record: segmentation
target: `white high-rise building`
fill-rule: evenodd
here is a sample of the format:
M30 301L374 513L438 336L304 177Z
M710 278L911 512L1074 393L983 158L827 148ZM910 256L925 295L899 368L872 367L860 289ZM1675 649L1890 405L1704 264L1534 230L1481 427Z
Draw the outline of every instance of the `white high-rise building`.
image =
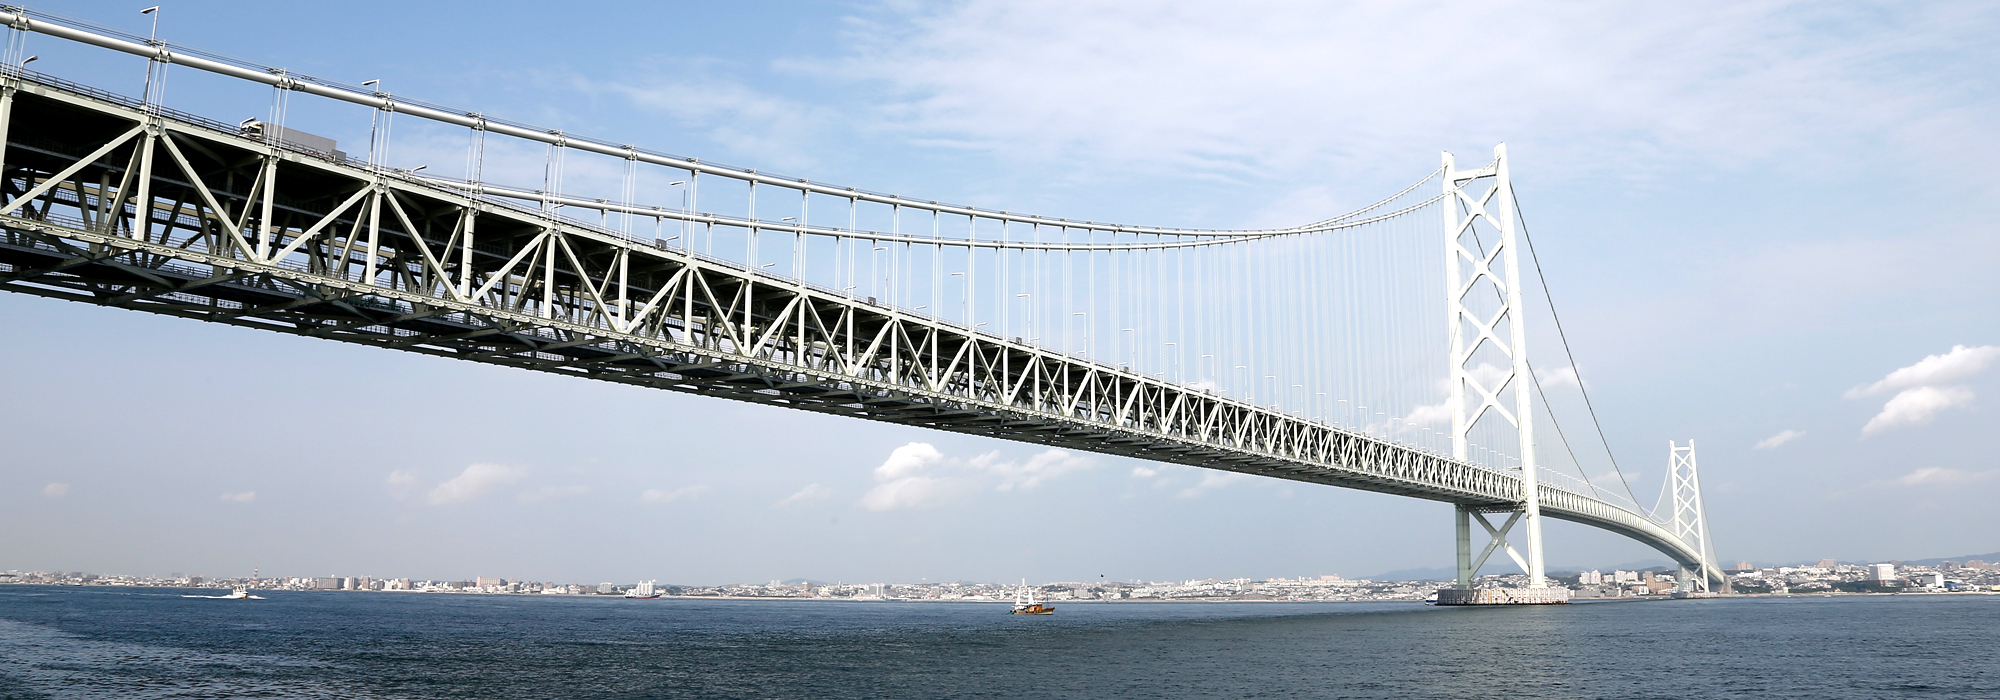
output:
M1868 580L1875 582L1886 582L1896 580L1895 567L1893 564L1885 563L1879 563L1869 565Z

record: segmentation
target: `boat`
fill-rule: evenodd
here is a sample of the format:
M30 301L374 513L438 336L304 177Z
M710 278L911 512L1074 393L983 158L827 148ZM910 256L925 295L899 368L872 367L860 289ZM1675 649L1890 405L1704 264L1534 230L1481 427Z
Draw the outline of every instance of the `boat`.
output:
M642 581L624 596L626 599L658 599L662 595L656 591L656 581L649 580L647 581Z
M196 595L183 595L184 598L215 599L237 600L250 599L256 599L260 600L265 599L261 596L251 595L246 587L235 587L229 594L216 596Z
M1426 605L1437 605L1440 596L1434 592L1427 597L1423 602Z
M1026 586L1024 578L1020 587L1017 591L1016 600L1009 614L1042 615L1051 615L1055 612L1053 606L1035 601L1032 589Z

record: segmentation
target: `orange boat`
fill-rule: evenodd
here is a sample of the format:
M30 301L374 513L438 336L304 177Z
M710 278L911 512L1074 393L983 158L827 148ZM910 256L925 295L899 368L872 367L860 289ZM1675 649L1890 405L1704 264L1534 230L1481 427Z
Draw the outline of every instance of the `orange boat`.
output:
M1017 598L1009 614L1044 615L1050 615L1054 614L1053 606L1034 601L1033 590L1026 586L1024 578L1021 586L1017 591Z

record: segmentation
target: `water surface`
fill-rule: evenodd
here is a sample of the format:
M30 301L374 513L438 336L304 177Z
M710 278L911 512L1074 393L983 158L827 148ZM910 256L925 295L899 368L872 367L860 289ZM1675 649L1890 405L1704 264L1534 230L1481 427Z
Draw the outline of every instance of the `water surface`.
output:
M373 698L928 697L1063 698L1152 697L1458 698L1487 696L1589 698L1782 697L1863 698L2000 696L2000 596L1891 596L1593 603L1537 608L1434 608L1402 603L1062 603L1056 616L1005 616L1005 604L694 600L267 591L268 601L181 599L184 590L0 586L0 698Z

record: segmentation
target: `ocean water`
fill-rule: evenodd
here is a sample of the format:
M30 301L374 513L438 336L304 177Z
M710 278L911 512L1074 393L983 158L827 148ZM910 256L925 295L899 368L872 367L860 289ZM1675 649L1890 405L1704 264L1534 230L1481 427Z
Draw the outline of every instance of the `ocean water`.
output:
M181 599L184 590L0 586L0 698L933 698L1243 698L1745 698L2000 698L2000 596L1896 596L1604 602L1535 608L1435 608L1403 603L1059 603L1056 616L1010 616L1004 604L662 600L272 591L264 601Z

